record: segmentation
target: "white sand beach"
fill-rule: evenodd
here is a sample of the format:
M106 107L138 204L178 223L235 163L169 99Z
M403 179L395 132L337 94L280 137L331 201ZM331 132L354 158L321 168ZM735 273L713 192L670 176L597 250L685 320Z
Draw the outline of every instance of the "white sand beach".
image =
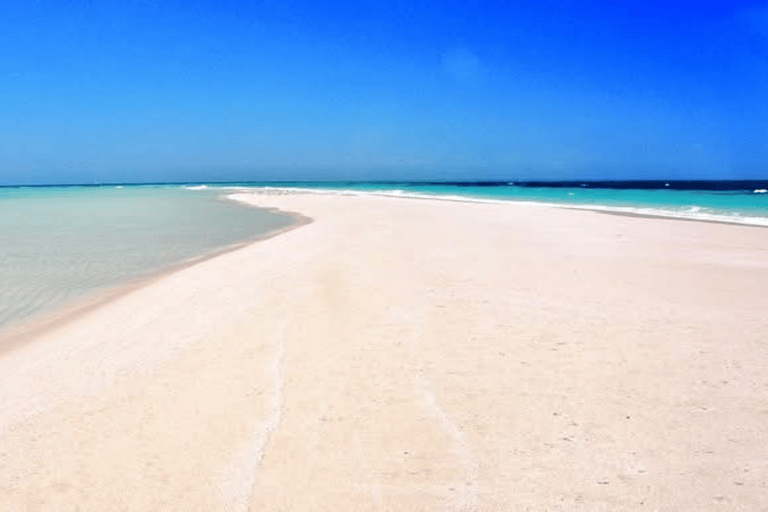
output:
M763 511L768 503L768 229L685 221L636 218L533 206L467 203L365 196L239 194L238 200L310 216L312 223L167 275L0 354L0 511L602 511Z

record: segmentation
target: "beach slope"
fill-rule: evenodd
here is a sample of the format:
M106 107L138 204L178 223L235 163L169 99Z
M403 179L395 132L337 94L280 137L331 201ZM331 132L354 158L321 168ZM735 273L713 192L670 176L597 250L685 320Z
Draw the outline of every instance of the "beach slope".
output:
M237 200L311 216L310 224L170 274L5 353L0 358L0 511L151 510L215 511L628 510L764 510L768 502L768 229L668 220L633 218L531 206L336 195L240 193Z

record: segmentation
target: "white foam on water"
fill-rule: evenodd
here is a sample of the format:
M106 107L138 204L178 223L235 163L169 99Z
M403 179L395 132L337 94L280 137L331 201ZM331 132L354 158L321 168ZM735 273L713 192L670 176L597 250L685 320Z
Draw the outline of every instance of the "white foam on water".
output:
M430 194L419 192L407 192L399 189L368 191L345 189L317 189L294 187L255 187L247 190L256 192L263 191L283 193L289 194L293 193L326 195L391 197L463 202L487 204L524 205L551 208L586 210L601 212L621 213L662 218L679 219L720 222L739 225L768 226L768 216L753 216L736 213L723 213L707 211L698 206L689 206L687 210L678 210L670 208L652 207L613 206L585 203L559 203L548 201L522 200L512 199L490 199L448 194Z
M768 189L756 189L752 192L758 194L763 194L768 193Z
M188 190L205 190L209 188L207 185L197 185L195 186L182 186L181 188Z

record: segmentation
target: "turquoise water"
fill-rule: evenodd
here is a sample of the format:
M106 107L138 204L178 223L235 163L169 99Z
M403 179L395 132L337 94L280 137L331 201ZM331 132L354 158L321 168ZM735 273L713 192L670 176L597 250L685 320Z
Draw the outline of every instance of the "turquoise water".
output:
M762 188L726 191L660 189L612 189L581 187L524 187L512 185L478 186L464 184L460 185L401 183L355 183L343 182L331 183L283 182L279 183L247 183L233 184L244 188L261 187L301 189L325 193L370 194L392 195L403 197L437 197L445 199L481 201L512 201L564 207L611 211L700 220L709 220L739 224L768 226L768 193Z
M189 191L176 186L101 186L97 187L62 187L0 188L0 331L34 317L103 293L120 285L243 242L256 239L268 232L285 227L294 222L287 215L251 208L223 199L221 190Z

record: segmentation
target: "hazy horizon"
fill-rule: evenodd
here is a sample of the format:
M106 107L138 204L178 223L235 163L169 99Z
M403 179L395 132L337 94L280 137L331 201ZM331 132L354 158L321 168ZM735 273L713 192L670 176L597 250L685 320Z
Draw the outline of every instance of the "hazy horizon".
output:
M434 181L487 180L622 180L765 179L768 162L768 3L743 1L692 6L689 2L651 2L630 6L606 2L545 1L523 7L500 2L315 2L265 0L253 3L197 1L156 3L142 0L37 2L12 0L0 7L0 54L5 70L0 86L0 185L86 183L359 180Z

